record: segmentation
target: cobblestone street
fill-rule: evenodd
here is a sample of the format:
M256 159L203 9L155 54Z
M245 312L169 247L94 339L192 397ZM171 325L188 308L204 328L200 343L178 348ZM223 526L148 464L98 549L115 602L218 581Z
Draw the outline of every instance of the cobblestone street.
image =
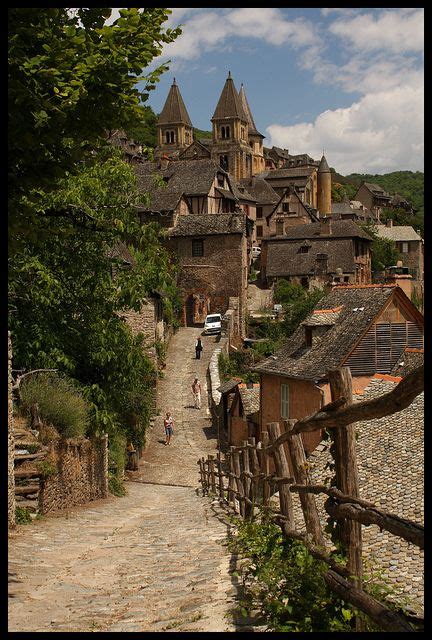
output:
M122 498L113 497L72 509L68 513L44 518L29 525L19 527L10 537L10 582L9 631L241 631L227 611L235 606L236 586L230 572L232 559L224 543L228 527L218 505L197 495L197 458L216 448L216 434L211 427L205 387L206 368L215 344L215 337L203 337L204 350L200 362L194 359L194 345L199 329L183 328L170 341L165 374L159 385L158 406L161 412L171 411L176 421L172 445L163 446L162 415L158 417L138 471L128 475L135 480L126 483L128 494ZM193 409L190 386L195 373L203 385L202 410Z

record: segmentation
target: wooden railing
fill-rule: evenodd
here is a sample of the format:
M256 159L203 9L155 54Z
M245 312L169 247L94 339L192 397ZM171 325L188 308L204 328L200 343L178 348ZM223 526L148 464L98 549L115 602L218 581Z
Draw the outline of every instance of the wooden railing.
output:
M212 494L219 497L222 503L245 519L252 518L256 508L265 509L281 527L286 536L302 540L312 555L330 565L325 577L327 585L342 598L370 617L381 629L388 631L414 631L410 623L422 625L422 619L397 612L386 607L363 590L362 539L361 525L373 524L423 549L424 545L424 529L422 525L384 510L359 497L359 488L356 443L353 421L365 420L391 414L408 406L423 389L423 367L419 368L401 381L393 391L378 398L353 405L351 372L347 366L328 372L333 401L314 415L300 421L289 420L284 423L285 430L282 434L278 423L268 423L261 442L256 444L254 438L250 438L239 447L230 447L226 458L211 455L198 461L201 487L204 495ZM326 428L333 429L333 452L335 468L335 486L329 487L323 484L311 484L300 432ZM316 493L328 495L325 505L326 512L340 523L342 543L346 553L346 566L337 562L328 554L315 497ZM305 525L306 533L296 530L292 497L293 492L298 494ZM279 495L279 508L270 505L270 498L276 491ZM362 631L362 621L358 618L356 630ZM287 457L285 443L291 460L291 471ZM269 472L272 465L275 472Z

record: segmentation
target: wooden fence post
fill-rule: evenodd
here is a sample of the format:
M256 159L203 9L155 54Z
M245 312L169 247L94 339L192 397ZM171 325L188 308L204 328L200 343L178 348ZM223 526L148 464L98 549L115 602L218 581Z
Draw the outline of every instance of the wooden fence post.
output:
M260 473L260 465L258 459L254 436L248 439L250 445L248 449L250 457L250 463L251 471L254 477ZM254 478L251 485L251 499L253 503L252 510L256 504L258 492L259 480Z
M217 453L217 466L219 482L219 495L220 499L224 500L224 488L222 471L221 456L221 455L219 450Z
M295 529L293 513L292 498L288 484L280 484L278 488L279 490L280 507L282 515L286 516L283 526L284 529L291 530ZM283 444L282 446L277 447L273 453L276 471L278 477L290 478L290 471ZM274 443L281 433L279 423L275 422L266 424L269 436L270 444Z
M200 458L197 462L197 463L199 466L199 473L201 486L204 496L204 479L202 465L202 461Z
M267 479L270 474L270 458L266 448L269 444L269 437L267 431L262 431L261 466L261 470L264 475L263 486L263 506L267 506L269 504L270 496L270 485L268 479Z
M230 445L229 451L230 449L229 469L230 473L228 483L228 502L232 504L235 511L236 511L235 505L235 501L234 490L235 482L233 474L235 474L234 459L234 447Z
M339 490L354 497L359 497L359 485L355 433L355 425L349 425L334 430L335 471L336 475L336 483ZM362 554L361 523L345 519L342 523L342 535L347 549L347 565L350 572L355 576L357 586L361 588L362 570ZM346 367L341 367L328 373L332 400L336 400L343 396L346 400L345 406L352 404L352 379L350 369Z
M204 457L201 457L200 462L200 471L202 475L202 477L203 495L208 495L208 484L206 474L205 464L205 460Z
M248 442L243 440L242 461L243 459L243 471L246 473L250 473ZM243 476L244 492L246 498L251 499L251 479L245 475ZM245 501L245 518L249 518L251 514L252 510L252 505Z
M238 495L238 498L240 506L240 514L244 519L245 515L245 508L244 491L244 487L241 478L241 472L239 452L235 450L233 452L234 470L236 477L236 483Z
M314 495L306 493L300 493L299 495L305 522L307 532L311 534L314 542L319 546L324 546L325 544L318 511ZM309 475L306 468L306 458L301 435L297 434L292 434L289 439L288 443L295 480L297 484L309 484ZM291 431L296 421L290 420L285 423L287 432Z
M216 494L216 484L215 477L214 462L214 458L213 454L208 456L209 460L209 465L210 481L211 489L212 493Z

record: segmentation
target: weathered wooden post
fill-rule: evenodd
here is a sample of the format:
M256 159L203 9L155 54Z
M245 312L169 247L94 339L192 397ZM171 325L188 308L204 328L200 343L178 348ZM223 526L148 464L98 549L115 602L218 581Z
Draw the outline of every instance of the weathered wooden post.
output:
M222 472L221 455L220 451L218 451L217 454L217 467L219 482L219 497L222 501L224 498L224 491L223 476Z
M214 462L214 458L213 454L208 456L209 461L209 465L210 483L212 493L216 494L216 484L215 477Z
M254 477L251 484L251 499L253 504L252 509L254 508L257 498L259 482L259 478L255 478L260 472L260 465L258 459L254 436L248 439L249 445L248 449L250 465L252 474Z
M287 530L295 530L293 513L292 498L288 484L280 484L279 486L279 491L280 507L282 515L286 517L283 528ZM283 445L281 445L272 452L274 457L276 472L279 478L290 478L290 472L288 463ZM281 434L279 423L275 422L267 423L270 444L273 444Z
M243 461L243 470L245 474L250 474L250 469L249 458L248 443L247 441L243 441L242 457ZM250 500L251 496L251 480L249 476L244 474L243 479L245 499L246 498ZM250 517L252 509L252 505L245 500L245 517L248 518Z
M245 508L244 491L244 487L241 478L241 472L239 452L235 450L233 452L234 470L236 477L235 479L237 488L239 504L240 504L240 514L244 519L245 515Z
M204 481L204 475L202 461L200 458L197 462L197 463L199 467L199 474L201 486L203 494L203 496L205 492Z
M359 482L356 450L355 425L352 424L335 429L333 437L336 484L340 491L354 497L359 497ZM362 535L360 523L349 519L343 519L340 528L342 540L347 552L347 567L353 578L353 583L361 590L363 573L362 560ZM344 407L353 404L352 379L349 367L341 367L328 373L332 402L340 398L345 398ZM364 623L357 617L356 626L357 631L361 631Z
M305 521L306 529L311 535L316 545L323 546L325 544L317 507L314 495L301 492L299 496ZM296 483L305 485L309 483L309 475L306 468L306 459L302 439L300 434L291 434L288 443L293 470ZM296 421L294 420L289 420L285 422L286 430L289 433L292 429Z
M268 479L267 479L270 474L270 458L269 454L266 449L269 444L269 437L267 431L262 431L261 466L261 470L264 475L263 486L263 506L267 506L269 504L270 496L270 485Z
M233 505L235 511L236 511L235 504L234 485L235 487L234 473L235 475L234 459L233 455L234 451L234 447L232 446L228 449L230 450L229 465L229 469L228 492L228 502Z
M206 469L206 461L204 457L202 457L201 460L201 465L203 476L204 483L203 486L204 494L208 496L208 477Z

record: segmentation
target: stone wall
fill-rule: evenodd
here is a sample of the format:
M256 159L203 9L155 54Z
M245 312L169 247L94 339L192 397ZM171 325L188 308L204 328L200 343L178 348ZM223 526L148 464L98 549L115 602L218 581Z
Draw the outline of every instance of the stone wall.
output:
M15 491L14 468L14 443L13 420L12 382L12 350L10 332L8 332L8 527L15 527Z
M84 438L76 439L60 439L50 443L45 461L50 461L57 469L57 473L40 480L39 509L42 514L70 507L108 496L108 442L107 435L97 439L89 440Z

